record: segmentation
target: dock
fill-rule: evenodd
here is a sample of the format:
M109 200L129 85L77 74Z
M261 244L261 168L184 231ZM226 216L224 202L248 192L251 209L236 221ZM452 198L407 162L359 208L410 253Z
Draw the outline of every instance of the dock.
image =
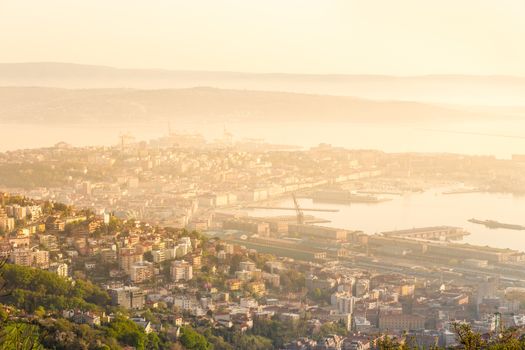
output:
M514 230L525 230L525 226L514 224L503 223L493 220L481 220L472 218L468 220L469 222L482 225L491 229L498 229L498 228Z
M381 234L385 237L392 237L405 238L420 239L441 240L456 239L460 239L464 236L468 235L468 232L461 228L449 226L436 226L434 227L425 227L391 231L382 232Z
M285 210L296 211L296 208L285 207L267 206L246 206L242 208L249 209L262 209L281 210ZM306 208L302 208L301 206L301 211L305 211L324 212L339 212L339 209L326 209Z

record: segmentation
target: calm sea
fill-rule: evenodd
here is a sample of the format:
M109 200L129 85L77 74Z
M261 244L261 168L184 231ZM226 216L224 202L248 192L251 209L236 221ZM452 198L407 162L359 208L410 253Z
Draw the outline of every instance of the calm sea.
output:
M309 199L299 199L301 206L305 208L324 208L339 209L339 212L310 212L306 213L332 221L323 225L354 230L361 230L368 234L372 234L391 230L408 229L416 227L447 225L465 228L471 234L464 237L463 242L477 245L516 249L525 252L525 231L517 231L505 229L489 229L484 226L467 222L470 218L485 219L491 219L506 223L525 225L525 197L502 194L480 193L456 194L449 195L441 194L447 189L434 189L421 193L414 193L392 197L392 200L375 204L367 204L355 203L348 205L314 202ZM294 215L291 211L258 209L246 211L252 216ZM276 206L294 207L291 199L276 203Z

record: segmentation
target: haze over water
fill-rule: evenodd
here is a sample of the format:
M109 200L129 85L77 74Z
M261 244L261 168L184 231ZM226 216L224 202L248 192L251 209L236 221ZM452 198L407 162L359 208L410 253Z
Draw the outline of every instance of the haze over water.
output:
M232 122L218 123L190 122L171 124L171 129L176 132L185 133L200 133L210 141L222 137L224 128L233 134L236 141L246 138L260 139L270 143L293 145L308 148L323 143L350 149L375 149L387 152L439 152L478 155L494 155L500 158L508 158L513 154L525 154L525 120L516 120L498 121L476 121L452 123L391 123L293 122L272 123L263 121L252 123ZM109 146L118 144L120 135L126 133L135 137L137 141L144 141L167 135L168 131L168 123L115 124L64 125L0 124L0 129L10 131L3 134L0 151L30 148L49 147L60 141L64 141L74 146Z

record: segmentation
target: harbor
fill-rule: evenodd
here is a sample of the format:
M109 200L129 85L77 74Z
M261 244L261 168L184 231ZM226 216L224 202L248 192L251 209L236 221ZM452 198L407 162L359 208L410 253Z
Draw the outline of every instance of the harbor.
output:
M338 209L338 212L321 212L316 216L331 222L322 225L353 230L360 230L368 234L372 234L414 228L445 226L460 227L470 234L462 237L461 242L482 246L516 249L525 252L525 244L522 230L498 230L498 235L494 235L494 229L468 221L467 218L486 217L497 217L500 222L517 223L522 221L525 210L525 197L508 194L492 193L469 193L457 194L452 196L442 194L450 188L429 188L425 192L411 193L394 197L389 201L369 205L365 203L326 203L314 201L310 198L299 198L301 207L307 208L330 209ZM246 211L249 216L264 217L290 214L290 211L255 209ZM272 205L284 207L294 207L292 199L284 199Z

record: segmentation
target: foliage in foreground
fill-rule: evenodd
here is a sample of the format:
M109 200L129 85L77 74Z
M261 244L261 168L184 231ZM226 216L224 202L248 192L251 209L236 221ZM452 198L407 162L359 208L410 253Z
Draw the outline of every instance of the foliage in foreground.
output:
M521 350L525 349L525 339L519 336L517 330L512 328L506 329L497 335L487 338L483 337L480 333L473 332L469 324L455 323L454 328L458 345L451 349L478 350ZM385 337L378 342L378 348L381 350L417 350L422 349L435 350L444 349L436 346L429 348L420 347L409 335L400 340L393 338Z

